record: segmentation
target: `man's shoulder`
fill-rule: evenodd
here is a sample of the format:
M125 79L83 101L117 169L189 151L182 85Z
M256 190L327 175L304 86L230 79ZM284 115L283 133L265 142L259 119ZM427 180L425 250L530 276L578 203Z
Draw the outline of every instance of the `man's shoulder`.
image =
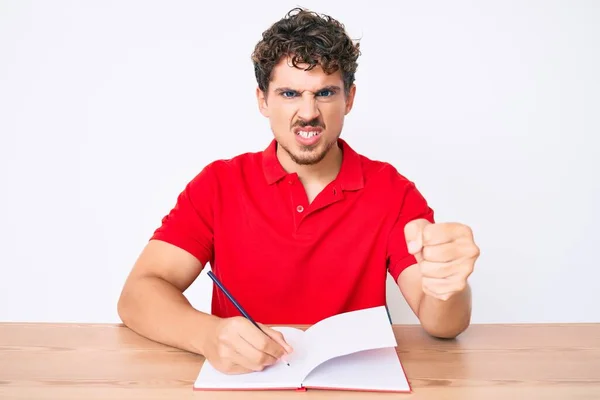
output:
M258 169L256 168L261 168L262 151L249 151L244 153L240 153L230 157L215 158L209 162L201 169L196 177L197 179L203 175L209 175L215 178L225 178L233 175L250 174Z
M397 166L390 161L387 161L373 158L366 155L357 153L361 162L365 184L376 185L383 185L401 189L415 185L407 176L400 172Z
M215 174L224 173L239 172L243 171L250 172L245 169L256 167L261 167L261 163L263 151L247 151L249 152L240 153L228 158L218 158L213 160L206 165L205 169L211 169Z
M404 209L417 209L424 215L432 211L427 201L414 181L410 179L397 168L392 162L375 159L359 154L363 171L365 187L374 188L373 192L378 194L385 193L384 199L393 199L393 203Z

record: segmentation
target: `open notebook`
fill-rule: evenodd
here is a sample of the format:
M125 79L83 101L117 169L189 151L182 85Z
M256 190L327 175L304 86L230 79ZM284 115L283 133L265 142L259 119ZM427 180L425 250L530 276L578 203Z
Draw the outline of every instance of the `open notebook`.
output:
M293 348L294 352L286 358L290 366L281 361L261 371L234 375L224 374L213 368L209 362L204 362L194 385L194 390L304 390L308 388L321 389L410 392L411 388L399 359L395 348L397 344L385 307L382 306L339 314L318 322L305 331L289 327L274 327L278 331L282 332L286 340Z

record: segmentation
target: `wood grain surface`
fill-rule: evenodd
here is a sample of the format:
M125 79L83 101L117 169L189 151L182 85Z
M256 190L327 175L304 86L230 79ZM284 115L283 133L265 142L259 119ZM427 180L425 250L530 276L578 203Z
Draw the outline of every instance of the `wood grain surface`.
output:
M326 391L310 390L306 392L193 392L192 387L203 361L203 357L156 343L141 337L122 325L0 323L0 399L214 399L392 399L524 399L600 399L600 324L474 325L456 340L437 340L428 336L417 326L394 326L400 358L413 389L413 394L404 394Z

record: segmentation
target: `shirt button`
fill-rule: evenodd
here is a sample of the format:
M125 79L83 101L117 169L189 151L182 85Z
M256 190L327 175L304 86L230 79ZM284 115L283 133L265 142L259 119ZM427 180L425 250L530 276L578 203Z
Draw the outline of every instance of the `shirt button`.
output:
M303 206L299 205L300 206L297 206L296 210L298 211L296 212L302 213L304 210Z

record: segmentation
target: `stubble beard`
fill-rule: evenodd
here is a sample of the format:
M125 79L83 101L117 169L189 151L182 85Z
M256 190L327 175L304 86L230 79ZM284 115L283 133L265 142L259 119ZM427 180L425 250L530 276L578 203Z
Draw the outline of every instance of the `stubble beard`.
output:
M313 165L317 164L323 160L334 145L336 144L337 140L333 140L328 142L322 147L319 143L315 146L300 146L299 150L296 154L284 145L280 144L281 146L289 156L292 161L298 165Z

